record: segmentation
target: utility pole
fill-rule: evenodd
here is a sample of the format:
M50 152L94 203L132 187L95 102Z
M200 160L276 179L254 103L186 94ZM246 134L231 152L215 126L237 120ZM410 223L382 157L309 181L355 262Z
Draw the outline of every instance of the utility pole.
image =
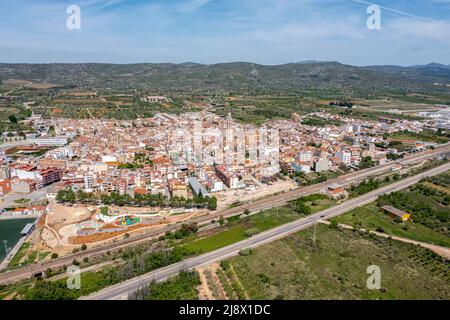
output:
M313 243L315 247L316 245L316 240L317 234L316 236L317 229L316 231L317 227L317 223L319 222L315 222L314 224L313 239Z

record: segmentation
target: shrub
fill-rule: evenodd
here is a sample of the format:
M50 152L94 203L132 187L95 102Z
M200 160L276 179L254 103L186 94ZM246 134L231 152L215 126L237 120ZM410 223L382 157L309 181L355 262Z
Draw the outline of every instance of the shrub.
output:
M259 233L259 230L256 228L252 228L247 230L246 230L244 235L249 238Z
M246 248L247 249L243 249L239 251L239 255L242 256L249 256L253 253L252 249Z

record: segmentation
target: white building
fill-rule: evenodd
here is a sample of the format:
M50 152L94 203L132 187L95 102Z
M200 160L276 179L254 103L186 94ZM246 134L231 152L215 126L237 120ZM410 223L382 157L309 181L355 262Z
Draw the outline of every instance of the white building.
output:
M336 157L342 161L345 165L351 164L351 160L352 156L351 152L345 151L340 151L336 153Z
M61 147L67 144L68 142L68 138L60 136L61 137L40 137L35 139L34 142L37 146L41 146L52 147L57 146Z

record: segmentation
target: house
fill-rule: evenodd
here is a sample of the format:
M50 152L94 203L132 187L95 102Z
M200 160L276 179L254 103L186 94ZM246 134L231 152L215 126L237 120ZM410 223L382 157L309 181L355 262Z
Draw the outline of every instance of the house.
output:
M0 196L1 196L5 195L11 191L11 180L7 179L8 180L0 180Z
M411 219L411 214L408 213L398 209L392 206L388 205L386 205L381 208L383 212L387 213L390 217L394 219L398 219L402 221L403 222L410 221Z
M345 198L348 196L348 192L340 185L336 184L332 184L327 187L326 194L333 199L338 199Z
M189 177L188 180L190 186L195 194L196 195L198 196L200 194L203 196L207 196L208 194L207 190L205 189L195 177Z

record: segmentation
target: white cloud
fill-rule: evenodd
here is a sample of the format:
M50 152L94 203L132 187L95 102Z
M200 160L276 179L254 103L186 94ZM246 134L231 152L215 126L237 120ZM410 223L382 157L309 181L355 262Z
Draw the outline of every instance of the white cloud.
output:
M193 0L186 2L182 3L177 6L179 11L182 12L189 12L194 11L206 5L211 1L209 0Z
M401 19L396 19L389 22L386 26L386 30L388 35L395 37L401 37L403 38L408 37L442 41L450 42L450 21L420 21L413 19L403 18Z

